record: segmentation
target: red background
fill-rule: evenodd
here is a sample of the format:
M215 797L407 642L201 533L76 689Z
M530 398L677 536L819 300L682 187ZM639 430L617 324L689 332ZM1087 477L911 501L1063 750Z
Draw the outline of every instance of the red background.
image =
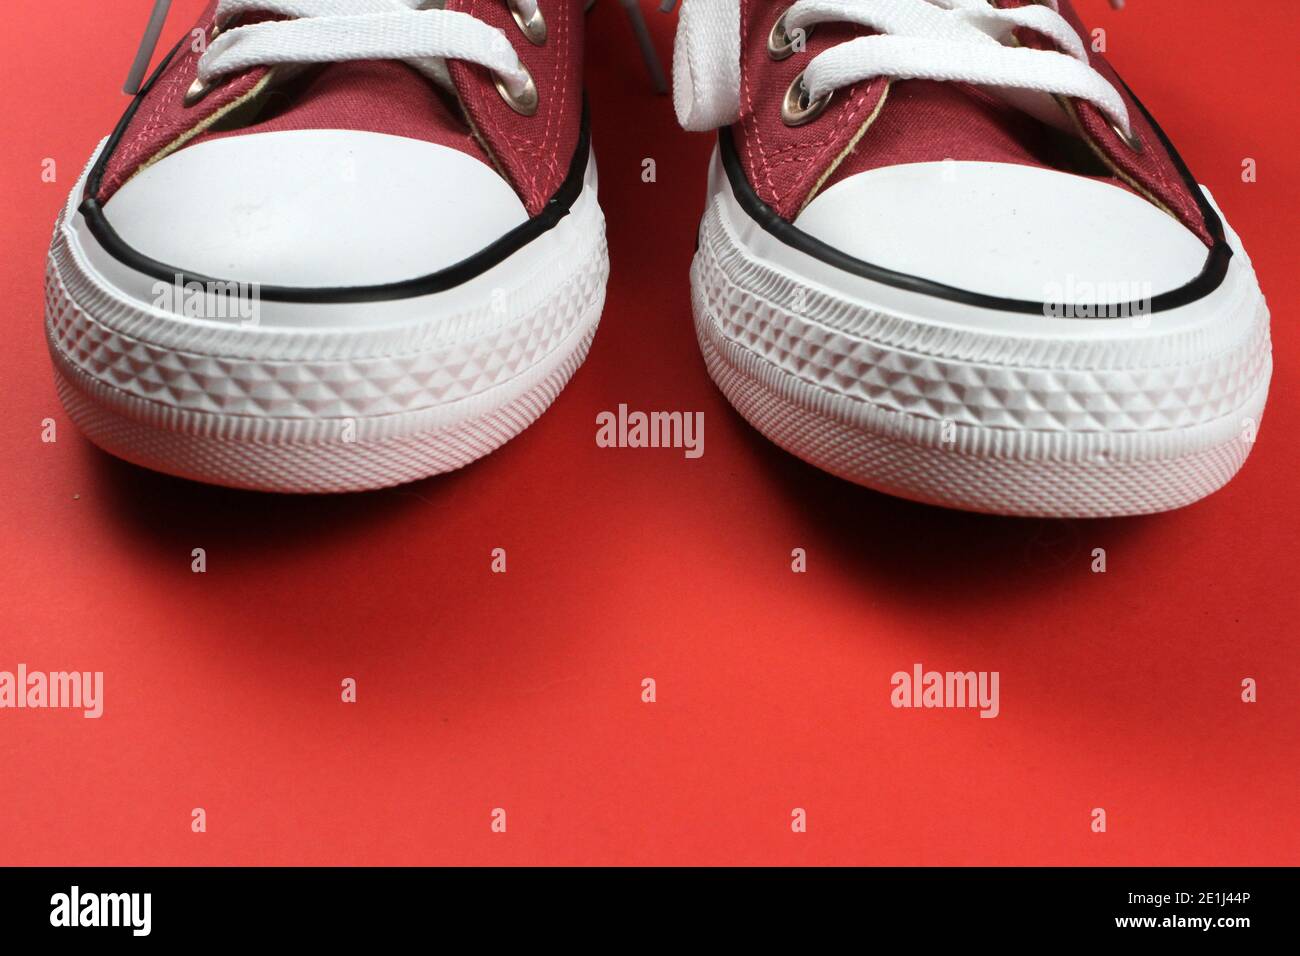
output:
M0 864L521 864L525 863L1296 864L1299 850L1296 613L1297 338L1295 56L1300 10L1281 1L1227 8L1220 0L1135 0L1116 14L1101 0L1078 0L1082 15L1108 31L1110 56L1212 190L1250 249L1273 312L1277 372L1260 442L1240 478L1210 500L1174 514L1129 520L1053 522L970 516L896 501L828 477L771 447L730 409L708 380L690 326L688 276L711 139L678 131L668 99L653 97L619 6L602 2L590 20L588 81L613 265L607 310L590 359L547 416L501 451L459 473L380 493L332 498L274 497L209 488L151 474L102 455L76 434L56 400L41 330L43 261L53 218L90 152L126 106L119 90L146 18L149 0L9 0L0 39L4 248L0 278L7 307L0 475L0 669L104 670L106 715L96 722L67 711L0 710ZM889 676L918 662L937 670L999 670L1002 715L891 709ZM704 411L706 454L597 448L594 416L623 402L635 409ZM176 0L163 47L190 26L202 0ZM647 9L666 61L674 22ZM197 194L176 228L202 228L203 194ZM340 680L357 678L359 703L340 703ZM494 547L508 550L508 574L489 573ZM489 832L492 808L508 810L508 833ZM1259 681L1259 703L1239 701L1245 676ZM791 833L791 808L808 810L808 833ZM1091 808L1107 809L1108 833L1090 832ZM1107 549L1108 573L1090 573L1092 548ZM808 573L790 572L793 547L807 549ZM207 809L208 833L190 832L193 807ZM208 573L190 573L194 547L207 549ZM58 443L40 442L45 417L59 421ZM658 702L641 703L640 681L656 678ZM1258 160L1258 183L1241 182L1243 158ZM58 183L41 182L44 158L58 161ZM657 183L640 181L645 157L657 160Z

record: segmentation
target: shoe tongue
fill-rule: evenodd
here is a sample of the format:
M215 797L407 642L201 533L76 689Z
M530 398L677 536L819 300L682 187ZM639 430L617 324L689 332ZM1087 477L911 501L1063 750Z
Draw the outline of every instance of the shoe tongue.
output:
M860 142L835 171L827 185L859 172L893 165L947 161L1007 163L1077 171L1082 151L1074 148L1075 139L1063 136L1023 111L982 90L964 84L916 80L893 82L883 109Z
M986 93L1050 126L1077 136L1077 131L1055 96L1041 91L1015 88L991 88L983 88ZM1057 50L1055 43L1049 38L1032 29L1020 28L1015 31L1015 39L1021 46L1042 50ZM1014 9L1036 5L1040 0L990 0L993 6L1003 9ZM1068 4L1062 3L1063 14L1069 14Z
M235 128L215 127L194 142L240 135L315 129L341 129L392 135L431 142L457 149L490 163L489 159L463 119L455 100L441 96L427 78L400 61L350 61L317 68L266 94L263 107L257 116Z
M441 57L431 57L408 61L412 68L447 94L458 99L458 94L450 75L446 59ZM273 78L273 83L278 86L294 81L303 74L316 70L327 70L344 64L315 64L308 63L300 65L286 64L280 66ZM411 9L417 11L446 9L447 0L419 0L411 5ZM265 17L254 13L242 18L242 22L254 22Z

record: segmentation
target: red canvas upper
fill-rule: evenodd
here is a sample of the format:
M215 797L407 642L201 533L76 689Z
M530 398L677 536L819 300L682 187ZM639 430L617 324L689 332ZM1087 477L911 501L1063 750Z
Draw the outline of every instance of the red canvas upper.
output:
M547 25L547 41L538 47L527 40L513 20L506 4L493 0L447 0L446 9L468 13L502 30L533 77L540 97L537 113L527 118L513 111L497 92L490 72L474 63L448 62L459 102L435 88L430 80L399 61L367 61L320 65L288 83L273 85L255 97L256 111L236 129L204 130L202 125L255 88L268 71L259 68L225 81L192 106L185 105L185 94L195 79L201 50L187 40L145 95L108 164L98 198L105 203L131 176L185 136L179 149L217 138L287 130L342 129L400 135L458 149L493 166L512 184L531 216L538 214L565 178L580 134L582 108L583 0L538 0ZM210 36L217 4L212 0L194 28Z
M1089 50L1091 64L1122 94L1143 149L1137 153L1127 145L1093 104L1071 99L1082 139L1092 148L1081 152L1036 120L997 99L962 84L878 78L837 91L825 111L806 126L789 127L781 119L781 103L788 87L814 56L839 43L871 32L851 24L820 24L807 38L805 52L777 62L768 54L767 41L774 22L790 4L784 0L741 0L741 75L740 118L733 128L738 154L754 190L782 217L792 221L815 193L855 173L896 164L956 160L1026 164L1092 176L1133 191L1163 206L1207 244L1213 244L1199 207L1161 141L1111 67L1100 54ZM1067 0L1061 0L1061 12L1087 43L1090 36ZM1053 48L1047 37L1023 29L1017 36L1024 45ZM999 6L1020 6L1033 0L998 0Z
M520 33L505 3L495 0L447 0L446 9L465 12L503 30L512 41L538 87L540 99L537 114L526 118L514 112L498 94L489 72L476 64L451 60L450 72L468 116L502 166L531 214L536 214L563 182L580 133L582 106L583 35L583 0L542 0L539 4L547 23L548 39L543 46L532 46Z

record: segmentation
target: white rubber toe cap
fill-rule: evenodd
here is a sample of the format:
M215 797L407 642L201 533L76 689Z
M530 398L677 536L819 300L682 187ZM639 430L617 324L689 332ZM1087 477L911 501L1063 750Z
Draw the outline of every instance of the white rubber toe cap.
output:
M884 167L847 178L817 195L793 222L796 227L847 254L872 264L980 294L1038 302L1109 304L1146 299L1183 286L1203 271L1208 248L1177 220L1130 191L1092 179L1024 165L949 161Z
M450 147L391 135L339 130L311 130L251 134L215 140L179 150L135 175L105 204L105 215L120 237L138 252L184 271L221 279L293 287L342 287L386 284L424 276L460 262L527 220L527 211L509 184L484 162Z

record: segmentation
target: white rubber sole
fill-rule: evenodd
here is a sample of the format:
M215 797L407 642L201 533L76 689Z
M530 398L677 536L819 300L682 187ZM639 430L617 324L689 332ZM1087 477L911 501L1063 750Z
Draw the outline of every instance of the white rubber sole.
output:
M1269 314L1248 258L1229 229L1234 255L1223 286L1197 303L1135 319L1068 319L994 312L894 288L837 270L766 234L739 205L715 155L710 194L691 274L696 331L710 374L734 407L764 435L801 459L838 476L892 495L952 508L1008 515L1099 517L1159 512L1188 505L1224 486L1242 467L1257 435L1271 376Z
M392 301L319 305L262 301L256 325L187 317L157 306L157 283L114 260L97 244L76 208L83 186L78 183L56 226L46 276L46 331L61 401L86 438L117 457L151 469L208 483L266 491L303 493L360 491L405 483L459 468L491 452L530 425L551 403L587 355L603 308L608 259L594 167L590 161L584 191L559 224L483 274L447 292Z

